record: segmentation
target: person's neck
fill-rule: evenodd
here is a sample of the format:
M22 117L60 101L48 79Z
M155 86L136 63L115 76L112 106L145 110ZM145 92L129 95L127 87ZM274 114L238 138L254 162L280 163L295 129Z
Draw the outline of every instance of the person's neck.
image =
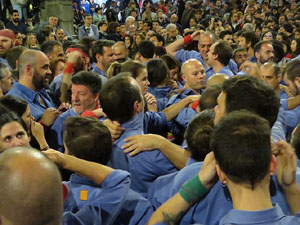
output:
M19 22L12 21L12 22L14 26L18 26L19 24Z
M233 208L237 210L252 211L256 211L269 209L273 207L270 195L269 188L269 181L270 179L262 181L261 183L257 184L253 190L249 187L246 187L242 184L234 184L229 181L227 185L228 185L232 199L233 204Z
M19 80L19 83L32 90L36 92L38 91L31 81L25 79L21 77ZM25 76L27 75L22 75Z
M200 95L201 92L199 88L199 90L190 88L187 84L185 84L184 89L189 89L193 91L194 92L196 93L194 94Z
M281 95L280 94L281 88L280 90L280 85L278 84L275 88L274 90L277 96Z
M217 61L216 61L214 65L212 67L215 73L217 73L225 66L222 64Z
M100 69L105 73L106 73L108 68L104 67L102 63L99 62L95 65Z
M209 68L210 66L209 64L208 66L207 59L204 59L203 55L202 57L203 61L205 64L206 68Z
M150 59L144 58L145 57L140 57L139 61L144 64L148 62Z
M89 28L91 25L92 24L84 24L86 25L84 26Z

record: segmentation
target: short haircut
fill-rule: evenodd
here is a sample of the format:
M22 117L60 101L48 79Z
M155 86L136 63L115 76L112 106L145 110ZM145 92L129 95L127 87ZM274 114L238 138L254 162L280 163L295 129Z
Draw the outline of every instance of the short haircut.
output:
M15 113L21 118L22 116L25 112L28 106L28 102L19 97L11 95L6 95L0 98L0 104L1 104L11 111Z
M222 90L226 95L226 114L238 110L247 110L257 114L265 119L269 121L271 128L277 119L280 103L279 98L274 91L269 85L262 81L250 76L234 76L224 81L222 88Z
M27 48L23 46L16 46L14 47L9 49L6 53L6 59L8 62L10 66L13 70L17 69L16 62L19 58L22 53L26 50L27 50Z
M225 39L223 38L227 35L232 35L233 33L232 32L228 30L223 30L225 31L221 31L219 35L220 40L221 39Z
M78 158L106 165L109 160L111 154L112 148L112 141L110 132L106 126L98 120L93 118L83 117L69 117L64 123L65 132L64 135L64 142L68 148L68 152Z
M245 31L241 33L240 36L245 38L246 39L246 43L247 43L251 42L251 46L253 49L255 45L259 40L259 39L255 33L256 32L247 31Z
M19 13L19 11L15 9L13 11L12 9L12 14L15 13Z
M288 63L283 71L283 75L286 74L287 74L287 78L293 82L295 81L296 77L300 77L300 61L299 59L295 59L297 60L294 60Z
M173 28L176 28L177 30L177 26L173 23L169 23L166 27L166 29L167 31Z
M92 57L94 62L97 62L96 58L96 54L100 54L102 56L104 53L104 47L112 47L115 43L114 41L108 40L99 40L95 42L92 48Z
M98 23L98 27L100 27L106 24L107 26L107 22L104 20L103 20Z
M142 70L146 68L147 67L143 64L137 61L131 60L129 60L125 62L121 65L120 71L119 69L118 73L121 72L129 72L131 73L133 78L136 79L140 74Z
M0 63L0 81L6 74L5 70L8 69L8 66L5 64L1 62Z
M272 68L273 70L273 75L276 77L280 76L281 74L280 66L276 63L274 62L268 62L264 64L263 67L267 66Z
M154 46L153 42L149 41L142 41L138 46L138 51L142 56L143 57L147 59L149 59L153 58L155 50L155 46Z
M199 103L200 110L202 111L206 109L213 109L217 104L217 99L222 90L222 87L219 85L212 85L214 86L207 87L201 96Z
M205 156L211 151L210 146L210 141L212 137L214 129L214 112L212 109L208 109L201 112L194 117L189 123L185 133L185 138L187 142L188 149L191 153L191 157L197 161L204 161Z
M254 49L254 53L259 53L262 47L262 45L267 44L273 45L272 44L272 42L268 40L264 41L260 41L255 44Z
M101 90L102 82L101 78L96 73L92 72L85 71L81 71L77 73L71 78L72 84L78 85L82 85L87 86L94 95L99 94L100 90Z
M91 14L87 13L85 13L84 16L84 18L91 16L93 16Z
M247 52L247 49L243 47L239 47L241 48L236 48L233 52L233 58L235 58L235 54L238 52L244 51L242 52Z
M158 42L162 42L164 47L165 43L165 40L163 36L159 34L155 33L153 34L149 37L154 37L155 36L157 38Z
M134 85L130 82L130 76L115 76L107 81L104 85L100 93L100 100L103 110L109 119L114 121L118 121L119 123L123 123L130 120L134 115L134 102L142 102L142 97L138 86Z
M219 41L216 45L214 49L214 50L213 54L218 54L218 61L225 66L227 66L232 56L232 49L230 45L230 44L225 41Z
M211 146L216 160L222 170L231 181L238 184L243 184L250 185L251 189L254 189L256 184L263 180L267 174L269 170L271 159L270 129L268 121L252 113L245 111L235 111L222 118L216 126L214 135L212 139Z
M44 41L42 45L41 46L41 51L45 53L46 54L52 53L54 49L55 46L58 46L63 47L61 42L54 40L47 40L49 41Z
M148 78L151 87L155 87L165 82L169 75L169 70L166 64L163 60L159 59L151 59L147 64Z
M291 33L292 33L294 28L293 27L291 23L286 23L282 25L284 26L283 27L286 32Z

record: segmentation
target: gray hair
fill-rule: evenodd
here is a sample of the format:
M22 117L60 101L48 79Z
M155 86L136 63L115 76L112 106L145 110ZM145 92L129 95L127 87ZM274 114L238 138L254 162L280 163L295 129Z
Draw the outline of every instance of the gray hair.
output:
M0 79L1 79L6 75L5 70L9 67L7 65L1 62L0 63Z

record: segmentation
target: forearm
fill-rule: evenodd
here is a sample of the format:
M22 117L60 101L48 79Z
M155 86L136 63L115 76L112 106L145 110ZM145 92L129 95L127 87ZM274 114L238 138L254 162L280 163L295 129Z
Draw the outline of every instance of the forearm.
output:
M288 98L287 102L288 100L288 109L291 110L295 108L300 105L300 95L296 95L296 96L289 98Z
M162 113L163 111L166 117L166 120L169 121L176 117L182 109L192 102L191 99L187 98L186 98L182 100L177 103L174 104L163 110Z
M160 222L164 222L167 224L177 224L188 209L190 206L181 196L178 192L176 195L175 195L171 198L155 211L148 222L148 225L150 225L155 224Z
M60 98L60 102L69 102L68 95L68 90L70 90L72 82L71 81L72 73L64 73L60 89L60 94L61 92Z
M180 169L184 168L186 164L190 157L190 152L171 142L164 138L160 136L157 136L161 139L158 141L159 145L158 148L171 162L176 168L180 170Z
M70 155L65 155L65 160L64 169L67 169L86 177L87 177L94 181L96 184L101 185L108 175L109 175L115 170L111 168L100 164L80 159Z
M183 48L184 44L184 39L181 39L177 40L166 47L166 50L168 54L175 56L177 51Z
M287 188L283 188L285 195L285 196L287 200L292 214L296 214L296 213L300 212L300 189L297 183L295 182L296 183Z

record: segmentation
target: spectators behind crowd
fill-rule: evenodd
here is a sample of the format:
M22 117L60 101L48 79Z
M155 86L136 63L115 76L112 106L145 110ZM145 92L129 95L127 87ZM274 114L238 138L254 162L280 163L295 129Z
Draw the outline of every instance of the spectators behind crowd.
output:
M209 171L206 167L216 163L209 147L210 140L215 140L213 123L217 130L221 129L223 121L235 121L229 113L238 110L248 110L256 116L243 111L236 114L241 123L237 124L239 131L231 131L237 138L224 140L239 145L238 139L249 132L255 137L243 143L243 151L252 151L257 142L269 150L272 142L280 168L276 175L269 179L275 172L275 161L269 154L265 161L265 171L261 177L243 178L240 188L250 195L259 190L259 185L264 182L264 191L258 194L265 197L268 203L262 207L240 208L242 219L250 221L254 218L243 215L244 210L280 210L280 218L300 211L299 198L300 164L288 142L292 139L296 149L300 132L292 132L300 125L300 2L296 0L190 0L127 1L73 0L72 10L74 30L67 30L61 22L60 15L52 14L43 22L40 18L40 0L0 0L0 123L0 224L25 218L20 224L38 224L33 222L40 211L30 214L25 210L36 209L34 204L24 207L26 201L36 203L42 195L36 187L54 171L56 175L45 186L59 183L58 172L50 161L34 151L23 148L12 150L6 149L18 146L39 148L43 151L54 148L45 154L59 166L77 173L70 176L69 171L61 170L63 180L67 180L70 193L64 208L64 224L74 225L68 221L74 219L82 224L146 224L155 210L180 190L185 181L190 182L175 197L187 215L182 218L181 224L218 224L224 214L231 218L230 209L237 209L242 200L233 195L233 205L227 200L243 172L233 175L220 165L216 166L218 175L224 186L219 182L213 187L202 179ZM61 222L61 196L56 196L56 205L42 201L55 215L55 220ZM199 196L195 196L195 183L212 189L206 198L192 206ZM13 182L31 181L36 182L25 188L17 183L6 198L9 182L15 172L21 174ZM265 129L256 135L254 123L253 130L246 128L250 117ZM30 164L11 169L11 165L23 159L33 163L34 167L27 168ZM44 177L40 182L35 176L29 176L36 167ZM32 191L38 195L28 195L28 199L18 196L22 192ZM205 109L210 110L208 121L196 122L205 115ZM49 168L41 168L36 158L40 158ZM61 194L61 189L56 186L51 195ZM271 214L267 224L277 224ZM237 159L228 164L233 171ZM14 206L18 206L19 215L14 215ZM103 174L96 173L94 168L103 169ZM207 153L209 157L204 164L197 160L204 160ZM95 152L106 155L102 160ZM198 174L201 169L198 179L188 180ZM162 209L171 209L167 202ZM217 160L223 160L225 154L218 156ZM202 152L200 157L195 157L195 152ZM40 224L55 224L48 220ZM255 155L260 157L260 151L256 150ZM299 216L288 218L299 220ZM291 164L284 167L286 160ZM95 161L90 164L83 160Z

